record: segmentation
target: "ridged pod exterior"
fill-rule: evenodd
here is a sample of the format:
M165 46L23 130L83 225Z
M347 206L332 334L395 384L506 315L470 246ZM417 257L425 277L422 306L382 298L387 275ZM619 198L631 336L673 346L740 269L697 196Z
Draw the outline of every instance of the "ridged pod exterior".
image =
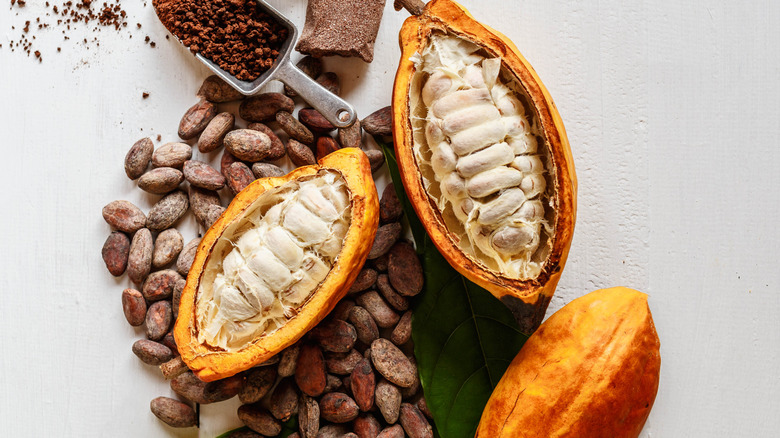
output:
M618 287L595 291L573 301L554 314L530 337L498 383L485 408L476 434L477 438L546 437L632 438L639 435L652 407L659 385L660 345L645 294L628 288Z
M198 248L181 297L179 315L174 330L174 335L181 357L190 369L203 381L212 381L231 376L265 361L295 342L322 320L346 294L359 272L366 259L377 229L379 220L379 208L378 197L367 156L358 148L344 148L330 154L320 160L318 165L299 167L285 176L258 179L239 193L221 216L204 235ZM327 276L294 316L274 332L263 336L236 352L226 352L198 342L196 318L196 295L206 266L212 254L212 250L222 234L234 221L241 220L245 211L265 192L302 177L313 175L324 169L336 171L343 176L350 195L351 220L341 251Z
M395 80L392 103L393 115L393 132L397 159L406 193L435 245L452 266L468 279L489 291L509 307L525 332L532 332L541 322L558 282L568 255L576 217L576 198L577 184L571 152L561 118L548 92L535 72L513 43L502 34L478 22L465 8L450 0L433 0L426 5L421 15L411 17L406 20L400 32L401 57ZM529 98L540 124L545 146L552 163L552 206L555 210L554 237L552 248L541 272L536 278L524 280L509 278L498 272L490 270L464 253L449 231L432 197L426 192L414 153L410 103L410 88L415 71L414 56L422 51L434 31L452 34L478 45L492 56L501 58L504 69L512 74Z

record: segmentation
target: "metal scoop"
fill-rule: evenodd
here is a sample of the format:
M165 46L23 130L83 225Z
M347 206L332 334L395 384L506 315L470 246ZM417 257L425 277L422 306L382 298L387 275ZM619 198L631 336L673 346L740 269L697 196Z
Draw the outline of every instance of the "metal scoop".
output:
M288 36L279 51L279 55L272 67L255 80L250 82L241 80L232 75L204 56L196 53L196 57L217 75L241 93L248 96L255 94L270 81L279 80L294 90L308 103L324 116L330 123L339 128L345 128L351 126L356 120L356 112L351 105L322 86L295 66L290 60L290 56L299 36L298 30L294 24L283 15L263 0L256 0L260 8L270 16L288 29Z

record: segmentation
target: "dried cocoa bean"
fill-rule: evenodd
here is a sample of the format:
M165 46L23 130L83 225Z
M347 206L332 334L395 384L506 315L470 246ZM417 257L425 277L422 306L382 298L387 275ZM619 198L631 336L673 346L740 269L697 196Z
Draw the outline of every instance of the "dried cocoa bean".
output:
M205 404L212 403L205 395L206 382L201 381L193 372L186 372L181 374L170 381L170 386L173 391L180 396L194 403Z
M418 294L422 291L423 283L423 273L420 261L412 245L406 242L397 242L389 252L388 271L389 280L395 290L400 294L404 296L414 296Z
M412 317L412 312L407 310L401 317L398 323L392 332L390 338L392 342L399 346L400 346L408 342L411 337L411 333L412 327L411 323Z
M138 180L138 187L149 193L156 194L165 194L174 190L183 182L184 178L182 172L176 169L168 167L159 167L143 174Z
M298 429L301 437L306 438L315 438L319 430L319 422L320 412L319 405L315 399L310 397L305 394L301 394L298 404Z
M228 438L263 438L264 436L250 429L241 429L243 430L238 430L230 434ZM288 438L300 438L296 437L297 433L292 433L294 434L288 435Z
M320 409L321 417L327 421L335 423L345 423L354 420L359 415L359 408L355 401L346 394L337 392L333 392L324 395L320 401Z
M172 351L174 356L179 356L179 354L175 340L172 331L169 331L163 338L160 342L162 344L169 348Z
M397 313L393 311L376 291L369 291L357 298L357 303L368 311L376 322L379 327L386 328L394 326L398 321L400 317Z
M183 238L177 229L172 228L163 231L158 235L154 243L154 247L152 259L152 267L159 269L169 264L175 260L183 248Z
M123 291L122 296L122 302L123 312L128 323L132 326L139 326L143 324L145 320L147 308L146 302L141 292L135 289L128 288Z
M247 129L258 131L267 135L271 141L271 147L269 152L265 159L269 161L274 161L283 158L287 152L284 144L274 131L266 125L261 123L252 123L248 125Z
M346 426L339 424L327 425L321 427L317 435L317 438L343 438L349 431Z
M375 392L375 402L386 422L392 424L398 420L402 398L400 390L397 386L381 378L377 384Z
M354 327L344 320L327 320L315 327L310 333L311 337L316 340L325 351L332 352L345 353L350 351L354 345L357 338L357 335Z
M102 250L102 258L109 272L115 276L121 276L125 271L127 267L131 241L127 235L118 231L114 231L109 235L104 244Z
M398 294L392 287L386 274L383 274L378 277L376 284L377 288L384 298L395 310L403 312L409 309L409 303L408 299Z
M372 135L391 136L392 134L392 113L391 106L387 106L371 114L362 120L362 126L365 131Z
M351 374L355 366L364 358L358 351L353 349L348 353L330 353L326 359L326 367L328 372L331 373L341 375L347 375Z
M149 306L147 312L145 321L146 325L146 332L147 338L156 341L161 340L169 330L173 321L171 305L169 301L157 301Z
M173 355L172 351L166 346L148 339L142 339L135 342L132 347L133 353L143 362L150 365L159 365L172 359Z
M332 138L328 136L323 136L317 139L316 146L316 156L320 159L341 148L341 146Z
M292 112L294 108L294 102L288 97L280 93L270 92L247 98L241 104L239 108L239 113L240 117L249 122L263 122L267 120L272 120L277 112L282 111Z
M238 90L234 89L231 85L224 81L216 75L211 75L205 79L199 90L197 95L202 97L211 102L216 103L223 103L241 99L244 97Z
M249 370L245 373L245 378L244 385L238 393L239 398L242 404L248 404L260 401L271 389L276 381L277 371L275 367L256 367Z
M412 386L417 378L417 369L409 359L389 340L382 338L375 340L371 345L371 357L374 367L384 378L400 387L405 388Z
M279 177L285 175L285 171L281 168L275 165L270 163L259 162L252 165L252 171L255 177L256 178Z
M165 144L157 148L152 155L152 163L155 168L160 167L170 167L179 169L183 166L184 162L192 157L192 149L188 144L175 142Z
M198 139L198 148L201 153L209 153L223 146L224 137L233 129L235 122L235 117L230 112L222 112L216 116L211 120Z
M338 388L342 385L342 380L337 377L331 374L327 374L326 381L326 386L324 392L326 393L335 391Z
M344 438L360 438L353 432L349 432L342 437Z
M311 78L317 78L322 72L323 67L321 59L310 56L305 56L295 64L299 69ZM286 85L284 87L285 94L290 97L295 97L299 95L293 89Z
M385 161L384 155L381 151L373 149L365 150L364 151L369 161L372 172L375 172L380 169L383 165Z
M225 150L222 155L220 162L220 172L226 177L226 171L229 166L234 163L241 161L232 155L229 151Z
M396 424L383 430L376 438L404 438L405 436L403 428L400 424Z
M218 171L202 161L189 160L184 163L183 170L183 177L193 186L208 190L218 190L225 186L225 177Z
M192 427L197 424L197 419L195 411L191 407L186 404L174 399L166 397L157 397L151 401L150 408L153 414L159 419L172 427L179 428Z
M176 269L179 274L186 277L193 262L198 246L200 242L201 238L195 238L188 242L184 247L178 257L176 265Z
M373 265L376 270L380 272L386 272L387 270L388 264L388 260L389 258L387 254L384 255L379 257L373 260Z
M357 333L358 340L366 345L371 345L371 343L379 337L379 330L373 318L367 310L359 306L356 306L351 309L348 321L353 324Z
M360 438L376 438L381 430L381 426L378 420L370 413L361 413L355 420L353 426L354 433Z
M289 139L287 146L287 153L293 163L298 167L308 165L316 164L316 160L314 154L310 148L294 139Z
M433 438L433 433L432 428L424 416L414 405L407 403L402 403L400 414L400 422L409 438Z
M237 194L254 181L254 176L250 168L245 164L241 162L237 162L232 164L227 168L225 176L227 181L227 185L233 194Z
M432 420L433 418L432 414L430 411L425 398L421 393L413 400L413 403L428 419Z
M204 396L213 403L224 401L234 397L239 393L243 386L244 378L243 374L238 374L220 380L209 382L204 386Z
M350 311L355 305L354 301L347 299L342 299L336 306L330 315L333 319L344 320L346 321L349 317Z
M250 129L240 129L229 132L224 139L224 143L227 150L235 157L240 160L252 162L260 161L266 158L270 154L272 145L270 137L262 132Z
M363 268L358 275L355 281L350 288L349 291L350 294L361 292L369 288L374 285L377 279L378 275L376 271L370 268Z
M194 138L203 131L212 119L216 116L217 112L216 106L212 103L206 100L202 100L189 109L185 113L180 122L178 132L179 137L184 140L188 140Z
M144 174L150 162L154 150L154 146L152 140L148 138L144 138L137 141L130 149L126 155L124 163L124 168L127 175L132 181Z
M283 351L280 356L280 361L278 367L278 374L282 377L289 377L295 374L297 360L300 353L300 344L294 344Z
M360 148L362 149L363 145L362 134L362 130L360 120L356 119L353 125L346 128L339 128L338 133L338 139L341 146L345 148L349 147Z
M332 93L336 95L340 95L341 88L340 87L340 80L337 74L333 72L325 72L320 75L315 81Z
M144 282L142 290L144 297L150 302L168 299L172 296L177 281L181 280L182 278L176 271L168 269L155 272L149 275Z
M118 200L110 203L105 206L102 211L103 218L110 226L119 231L127 233L133 233L144 227L146 222L146 217L140 209L128 201Z
M265 436L276 436L281 432L282 428L281 424L265 409L257 404L241 405L238 410L238 414L239 420L251 429Z
M405 400L415 397L419 392L421 387L418 372L414 371L412 383L409 387L401 387L400 389L402 397ZM416 361L413 355L407 357L416 371L417 367Z
M323 393L327 383L325 360L322 351L319 346L312 344L302 344L296 364L295 377L295 381L302 392L310 396L315 397Z
M159 366L161 372L166 380L169 380L176 377L181 374L188 371L189 369L184 361L179 357L174 357L174 358L164 363Z
M305 144L312 144L314 141L314 136L310 130L299 121L293 117L291 113L286 111L279 111L275 116L275 118L281 128L288 136L297 140Z
M150 210L147 219L147 228L154 231L162 231L174 225L186 212L189 206L187 194L181 190L176 190L160 199Z
M135 234L131 242L128 258L128 263L126 271L130 280L137 284L141 284L147 276L151 270L153 250L153 242L151 232L146 228L141 228Z
M270 399L270 413L276 418L282 421L286 421L291 417L293 413L297 413L298 409L298 393L292 379L282 379L273 392Z
M380 207L379 211L381 223L386 223L398 221L403 213L403 209L401 203L398 198L395 189L394 184L390 183L384 188L380 202Z
M375 259L387 253L399 239L402 229L401 224L397 222L393 222L379 227L375 236L374 241L368 255L368 259Z
M311 108L304 108L299 110L298 115L299 121L302 123L312 131L321 134L328 133L336 129L319 111Z
M365 412L371 410L373 406L376 383L376 378L369 360L364 358L356 366L350 376L350 380L351 388L354 399L361 411Z
M193 186L190 186L189 195L189 203L191 208L198 223L204 228L208 228L207 224L211 218L213 209L211 206L221 207L221 200L219 195L216 191L208 190Z

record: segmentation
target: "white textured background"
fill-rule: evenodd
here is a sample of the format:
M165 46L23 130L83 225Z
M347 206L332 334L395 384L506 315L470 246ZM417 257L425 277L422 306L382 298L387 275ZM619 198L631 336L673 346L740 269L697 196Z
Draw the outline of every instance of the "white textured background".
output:
M721 0L676 1L462 0L476 17L513 38L548 87L566 123L579 179L579 214L571 256L550 311L595 288L624 284L647 292L662 344L661 390L642 437L772 437L780 434L780 271L776 257L780 244L780 175L780 3L771 0L736 2ZM43 65L7 48L8 39L16 39L24 20L43 10L40 0L31 0L18 17L5 1L0 7L0 141L4 154L0 169L3 197L0 227L0 421L7 436L196 436L196 430L176 431L159 423L148 410L149 399L171 392L153 368L141 364L130 352L131 343L143 333L128 326L121 313L120 294L128 279L114 280L104 268L99 252L109 229L100 216L101 207L113 199L128 199L148 210L155 197L144 194L123 176L122 161L129 146L141 136L162 134L164 141L173 141L181 113L195 101L194 92L207 73L185 50L166 40L150 6L126 1L131 22L145 25L131 40L104 29L99 48L60 42L59 28L37 33L36 46L45 53ZM325 66L342 74L344 94L363 116L388 103L398 54L397 33L404 15L387 6L372 65L353 60L328 59ZM235 425L236 401L203 407L200 436L211 437ZM305 1L275 0L271 2L302 26ZM71 31L72 40L93 36L80 27ZM146 33L159 43L155 50L141 43Z

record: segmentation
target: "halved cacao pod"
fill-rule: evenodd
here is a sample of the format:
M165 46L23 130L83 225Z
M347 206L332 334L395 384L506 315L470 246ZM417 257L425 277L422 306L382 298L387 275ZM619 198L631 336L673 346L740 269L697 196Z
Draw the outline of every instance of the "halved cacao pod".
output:
M378 198L367 156L359 149L345 148L326 156L316 165L301 167L282 177L257 179L238 194L223 214L205 234L199 245L183 291L174 334L182 359L203 381L212 381L236 374L268 359L296 341L325 317L348 291L365 261L378 226Z
M476 436L480 438L521 437L576 437L633 438L639 436L654 402L659 383L660 359L660 344L647 302L647 295L623 286L595 291L575 300L551 316L528 340L510 365L494 390L483 412Z
M435 245L452 266L467 278L491 292L511 309L524 331L531 332L540 324L558 281L568 254L576 217L576 178L570 149L561 119L549 94L530 65L506 37L476 21L463 7L450 0L434 0L427 4L421 14L407 19L400 32L401 57L393 92L393 131L397 158L404 186L412 204Z

